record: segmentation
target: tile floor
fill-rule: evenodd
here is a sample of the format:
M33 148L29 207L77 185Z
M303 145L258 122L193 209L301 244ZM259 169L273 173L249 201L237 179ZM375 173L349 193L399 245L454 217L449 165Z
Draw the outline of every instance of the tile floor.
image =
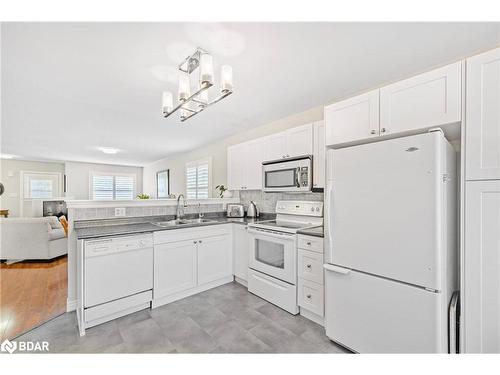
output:
M346 353L346 350L330 341L326 336L322 327L298 315L294 316L258 297L248 292L245 287L233 282L152 310L144 310L89 329L84 337L79 337L74 313L65 314L17 338L17 340L48 340L51 353L67 352L72 353L84 352L91 353Z

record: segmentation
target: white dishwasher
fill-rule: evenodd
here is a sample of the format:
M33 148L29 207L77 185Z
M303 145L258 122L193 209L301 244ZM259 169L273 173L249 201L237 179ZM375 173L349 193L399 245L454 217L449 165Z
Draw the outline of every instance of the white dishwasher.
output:
M84 317L78 321L84 325L80 327L80 334L84 335L85 329L133 312L149 307L152 299L153 277L153 239L151 234L136 235L112 237L88 240L84 240L81 257L83 268L81 275L81 293L82 299L79 312Z

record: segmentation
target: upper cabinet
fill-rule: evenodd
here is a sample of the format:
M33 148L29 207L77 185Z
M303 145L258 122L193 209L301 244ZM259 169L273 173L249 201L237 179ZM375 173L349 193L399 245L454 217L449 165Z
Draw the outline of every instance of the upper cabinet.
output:
M288 129L284 131L250 141L227 147L227 185L230 190L262 190L262 162L307 155L313 155L313 188L320 188L324 186L325 145L324 140L324 129L323 122L311 123Z
M286 156L291 157L307 155L313 155L313 124L307 124L289 129L285 132L286 136Z
M313 188L324 188L325 184L325 170L326 166L325 147L325 132L324 121L314 123L313 131Z
M379 90L377 89L337 103L325 107L326 144L331 145L350 142L371 137L375 137L379 135Z
M282 132L265 137L266 147L265 160L274 160L291 157L307 155L313 155L313 124L307 124L301 126L295 127Z
M241 190L252 189L254 190L262 188L262 164L266 150L266 143L263 138L231 146L229 146L227 150L227 184L229 190Z
M500 49L496 49L473 57L466 60L467 73L466 78L466 144L466 180L500 179Z
M356 142L378 137L404 133L410 133L439 126L461 122L462 84L462 77L461 62L458 62L357 96L325 107L326 144L330 146Z
M380 88L380 134L395 133L459 122L461 118L461 61L453 64Z

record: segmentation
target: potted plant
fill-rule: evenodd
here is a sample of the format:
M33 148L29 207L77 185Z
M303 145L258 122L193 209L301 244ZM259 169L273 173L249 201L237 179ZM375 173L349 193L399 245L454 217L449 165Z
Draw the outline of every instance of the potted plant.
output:
M216 189L217 191L218 189L220 198L225 198L223 197L229 198L233 195L232 194L224 185L221 184L216 186Z
M149 199L150 199L150 196L147 194L144 193L137 195L138 200L139 199L144 199L142 200Z

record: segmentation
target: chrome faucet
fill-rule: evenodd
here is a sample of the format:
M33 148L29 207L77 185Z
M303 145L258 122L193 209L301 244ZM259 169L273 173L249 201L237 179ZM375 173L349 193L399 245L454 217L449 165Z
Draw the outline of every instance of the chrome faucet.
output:
M201 203L198 203L198 218L201 219L204 217L204 213L201 212Z
M184 215L184 207L186 207L187 206L185 198L183 194L179 194L178 198L177 199L177 204L176 219L179 220L183 219ZM181 210L180 202L181 196L183 200L183 205Z

